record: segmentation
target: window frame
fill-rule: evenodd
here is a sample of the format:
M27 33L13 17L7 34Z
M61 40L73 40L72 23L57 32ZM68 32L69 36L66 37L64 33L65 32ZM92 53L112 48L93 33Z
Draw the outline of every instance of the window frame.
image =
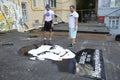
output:
M51 8L56 8L56 0L44 0L44 5L47 6L45 5L49 4Z
M120 5L118 6L115 4L117 3L116 0L110 0L110 6L111 8L115 8L120 7ZM113 3L113 4L112 5L112 3Z
M27 2L22 2L21 5L22 9L22 13L23 19L22 17L23 21L27 22L29 20L28 17L28 7ZM23 9L22 4L25 4L26 8L27 9Z
M32 0L33 4L34 9L35 8L38 8L39 7L38 2L38 0Z

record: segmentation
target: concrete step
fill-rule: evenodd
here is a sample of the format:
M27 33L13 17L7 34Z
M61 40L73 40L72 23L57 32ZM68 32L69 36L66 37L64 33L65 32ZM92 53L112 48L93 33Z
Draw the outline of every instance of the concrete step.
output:
M100 34L109 34L109 31L107 27L105 27L105 25L101 23L97 24L96 22L95 24L89 23L91 24L85 23L79 23L78 32L79 33L87 33ZM68 32L68 24L67 23L63 24L64 23L56 25L55 24L54 31L57 32Z

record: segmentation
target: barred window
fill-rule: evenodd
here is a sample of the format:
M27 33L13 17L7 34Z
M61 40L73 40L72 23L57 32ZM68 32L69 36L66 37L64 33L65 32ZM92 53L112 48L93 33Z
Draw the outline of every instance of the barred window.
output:
M22 9L23 21L27 21L28 19L28 12L27 7L27 3L23 2L21 3Z
M56 0L44 0L45 7L48 3L49 4L51 8L55 8L56 6Z
M119 27L120 17L109 17L109 27L112 29L118 29Z

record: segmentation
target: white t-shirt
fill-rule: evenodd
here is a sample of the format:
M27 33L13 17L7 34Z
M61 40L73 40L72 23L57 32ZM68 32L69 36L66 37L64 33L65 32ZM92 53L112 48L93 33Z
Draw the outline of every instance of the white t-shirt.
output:
M49 11L45 10L44 13L45 17L45 21L51 21L52 20L52 16L54 13L54 11L50 10Z
M75 26L75 18L78 18L79 16L79 14L75 11L72 13L70 13L69 18L69 28L74 28ZM76 24L76 26L77 26L77 25Z

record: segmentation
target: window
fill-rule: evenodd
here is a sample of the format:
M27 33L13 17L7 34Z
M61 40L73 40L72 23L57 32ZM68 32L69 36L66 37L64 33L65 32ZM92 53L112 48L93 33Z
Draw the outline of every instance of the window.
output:
M27 21L28 20L28 16L27 7L27 3L23 3L21 4L22 6L22 11L23 21Z
M102 7L120 7L120 0L99 0L99 5L100 9Z
M49 4L51 8L55 8L56 6L56 0L44 0L45 7L48 3Z
M119 25L120 17L109 17L109 25L111 29L118 29L119 27Z
M33 0L33 7L36 8L38 7L38 0Z
M111 7L120 7L120 0L111 0Z
M56 8L56 0L50 0L50 6L54 8L55 6Z
M110 7L110 0L98 0L99 3L98 4L99 8L106 7Z

